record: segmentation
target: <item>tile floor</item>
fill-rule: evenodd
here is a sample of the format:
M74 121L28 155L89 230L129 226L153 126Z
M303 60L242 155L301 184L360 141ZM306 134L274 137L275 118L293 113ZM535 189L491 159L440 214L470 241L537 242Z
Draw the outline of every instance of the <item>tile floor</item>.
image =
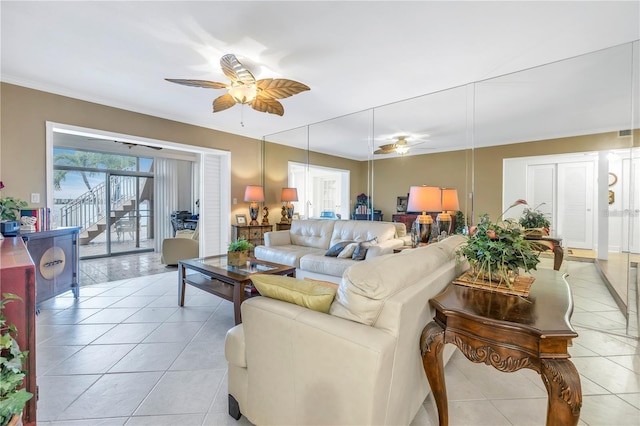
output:
M43 303L37 321L37 364L40 395L38 406L39 425L248 425L244 416L237 422L227 415L226 368L223 345L225 333L233 324L232 304L193 288L188 288L185 308L177 307L177 271L162 269L160 274L82 285L80 300L75 300L67 293ZM561 270L568 272L576 306L572 322L580 334L571 349L572 359L581 375L583 398L580 425L636 425L640 423L640 342L623 336L624 320L600 279L592 263L567 261ZM450 425L544 425L546 407L546 391L538 375L529 369L507 374L481 364L473 364L457 351L446 367L450 420ZM435 404L430 395L413 421L413 425L438 425ZM614 328L617 334L607 334L593 330L594 325ZM98 267L96 261L92 261L95 268L108 277L114 267ZM552 268L550 259L544 259L542 267ZM124 268L116 268L113 273L120 273Z

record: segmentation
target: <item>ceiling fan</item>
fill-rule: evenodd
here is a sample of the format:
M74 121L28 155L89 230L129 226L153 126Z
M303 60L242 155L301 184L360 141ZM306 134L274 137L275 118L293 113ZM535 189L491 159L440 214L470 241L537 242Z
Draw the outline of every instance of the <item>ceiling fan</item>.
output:
M257 80L248 69L243 66L233 54L225 54L220 61L222 71L231 80L230 84L203 80L177 79L164 79L170 82L195 87L215 89L227 89L228 93L216 98L213 103L213 113L223 111L233 106L237 103L250 105L254 109L261 112L265 112L282 116L285 112L282 104L276 100L288 97L311 89L306 85L296 81L285 79L274 79L270 78Z
M134 147L138 147L138 146L152 149L156 150L160 150L164 149L162 147L135 143L116 140L112 140L100 138L87 138L87 140L97 141L101 141L105 142L109 141L126 146L130 149Z
M148 145L138 144L130 142L127 142L115 140L113 142L121 144L128 147L130 149L134 147L141 146L147 148L158 150L162 150L163 148L161 147Z
M395 153L402 155L409 151L409 146L405 136L398 136L396 142L394 143L382 145L373 153L376 154L383 154L383 155Z

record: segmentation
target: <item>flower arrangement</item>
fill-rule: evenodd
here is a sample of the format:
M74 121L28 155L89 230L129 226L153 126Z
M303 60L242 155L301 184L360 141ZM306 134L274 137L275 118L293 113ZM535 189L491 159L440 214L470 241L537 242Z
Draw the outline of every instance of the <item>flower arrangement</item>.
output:
M28 204L26 202L14 197L5 197L0 199L0 220L18 220L19 210L27 207ZM0 191L5 187L4 183L0 180Z
M542 203L532 209L528 207L524 209L523 214L519 220L520 225L527 229L531 229L535 228L542 229L547 235L549 232L550 222L546 215L539 210L539 207L546 203Z
M500 220L509 209L520 204L526 204L525 200L518 200L502 213L496 222L491 222L487 214L481 215L479 225L470 228L467 243L459 248L457 254L458 259L465 258L469 261L474 279L486 279L510 286L522 269L526 272L534 270L539 262L539 253L531 243L525 239L525 229L514 219Z

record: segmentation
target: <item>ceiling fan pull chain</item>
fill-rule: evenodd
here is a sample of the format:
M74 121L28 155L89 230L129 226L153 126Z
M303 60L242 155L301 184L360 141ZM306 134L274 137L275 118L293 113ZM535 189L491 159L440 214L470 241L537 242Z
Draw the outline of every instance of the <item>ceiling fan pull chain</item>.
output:
M244 120L244 108L245 110L244 106L246 105L242 104L241 105L241 119L240 123L242 127L246 127L244 125L243 118Z

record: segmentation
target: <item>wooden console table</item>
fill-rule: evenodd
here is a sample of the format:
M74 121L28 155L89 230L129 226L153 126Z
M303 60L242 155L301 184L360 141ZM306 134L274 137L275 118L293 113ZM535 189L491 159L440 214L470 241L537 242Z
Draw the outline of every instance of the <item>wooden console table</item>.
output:
M424 368L436 402L441 426L448 425L448 409L442 353L445 343L455 344L469 360L476 363L484 363L504 372L513 372L523 368L529 368L540 374L548 393L546 426L577 425L582 402L580 378L567 350L573 338L578 336L569 321L573 308L572 296L567 282L559 272L548 270L540 270L535 274L536 279L532 286L528 301L518 297L452 284L440 295L429 301L436 311L436 317L423 330L420 344Z

